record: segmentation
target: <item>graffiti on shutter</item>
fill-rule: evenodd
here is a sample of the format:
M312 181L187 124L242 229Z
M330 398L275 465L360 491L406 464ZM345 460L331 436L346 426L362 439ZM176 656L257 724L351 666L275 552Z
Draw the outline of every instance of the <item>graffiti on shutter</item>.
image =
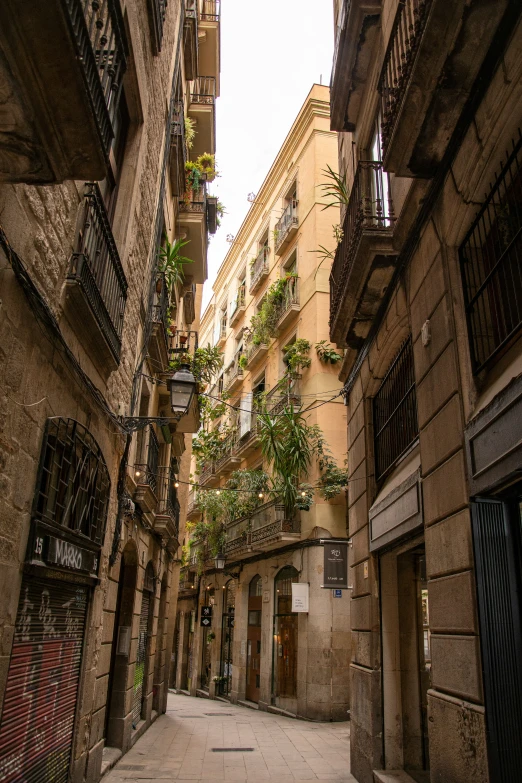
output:
M83 586L25 576L22 582L13 646L7 680L0 734L0 780L4 783L40 783L44 781L67 783L72 744L88 596L88 589Z
M143 686L145 669L147 645L148 625L149 614L150 596L149 592L143 591L142 602L140 617L138 643L134 679L133 702L133 726L135 729L141 717L143 694Z

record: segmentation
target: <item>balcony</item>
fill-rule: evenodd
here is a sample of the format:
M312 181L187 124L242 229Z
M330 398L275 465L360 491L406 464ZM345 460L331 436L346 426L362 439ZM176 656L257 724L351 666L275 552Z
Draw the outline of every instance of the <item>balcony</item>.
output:
M216 78L216 97L219 97L220 92L219 88L220 70L220 0L201 0L199 23L199 67L200 71Z
M186 355L187 361L190 361L198 347L198 331L176 329L174 333L170 336L169 345L169 356L171 361L182 358Z
M151 325L148 343L148 351L155 367L159 371L166 369L168 365L169 359L168 347L169 341L169 298L166 281L163 275L159 275L157 279L156 288L152 310Z
M192 489L189 493L187 507L186 516L187 520L193 521L197 519L201 516L201 512L197 506L197 494Z
M298 226L298 221L297 208L298 204L297 200L293 199L285 208L281 217L275 227L275 252L278 256L282 254L297 234Z
M253 337L251 333L246 337L245 344L245 354L247 362L247 368L250 370L265 358L268 352L269 345L261 342L253 342Z
M183 322L188 325L192 324L196 316L196 309L195 300L196 302L197 289L195 284L193 283L188 285L187 289L183 295Z
M170 155L169 159L170 177L172 192L174 196L183 196L185 189L185 165L187 158L187 154L185 138L185 117L183 100L176 100L174 106L170 140Z
M519 137L508 158L471 226L459 250L460 261L472 362L474 372L479 373L509 348L520 335L522 327L522 223L521 197L522 189L522 137L519 131Z
M246 304L245 287L243 284L239 289L236 296L230 305L229 316L229 323L232 328L237 323L244 313L246 309Z
M150 425L147 432L148 440L146 447L146 462L134 465L136 482L136 488L134 496L136 502L140 507L144 514L150 514L156 511L158 503L158 495L157 497L158 483L159 445L157 437L153 428Z
M215 484L217 480L214 461L211 460L202 467L199 473L198 481L201 486Z
M215 149L215 113L216 79L211 76L199 76L191 80L190 93L190 100L188 114L196 123L196 135L194 139L191 154L194 159L206 152L214 155Z
M198 73L198 23L197 0L184 0L185 13L184 17L183 38L183 52L185 77L188 81L196 78Z
M185 594L180 597L189 597L196 594L198 579L197 575L194 570L194 565L191 569L189 565L181 567L180 571L179 592Z
M227 332L227 318L226 313L222 316L220 320L217 338L216 344L219 348L223 348L225 344L226 340Z
M78 250L73 254L69 271L66 279L65 298L68 319L83 341L96 364L106 373L116 369L119 364L124 315L127 295L127 283L99 187L96 183L88 183L85 190L83 226L78 238Z
M234 556L237 557L247 553L250 548L250 531L251 521L248 516L234 521L228 525L225 534L225 553L229 558Z
M252 411L249 416L247 421L240 419L240 429L235 446L235 454L242 459L247 456L258 448L260 444L259 433L260 429L256 411Z
M280 502L272 501L258 508L252 517L251 524L250 543L253 548L262 548L271 549L287 543L300 539L300 533L301 529L299 512L297 510L293 519L285 518L284 506Z
M301 403L298 381L284 379L266 394L265 403L267 412L274 414L280 413L286 407L291 405L295 408L300 407Z
M186 232L188 243L186 250L193 262L190 266L190 273L194 283L203 284L207 276L207 247L208 241L207 232L206 182L200 188L186 193L185 198L179 201L179 227Z
M216 476L221 477L226 476L239 468L241 460L237 454L235 448L237 440L237 432L233 432L226 437L222 444L222 452L220 457L214 461Z
M46 2L6 0L0 4L0 81L2 85L3 111L0 120L0 181L39 184L59 183L67 179L88 180L102 180L105 176L113 132L113 124L120 96L128 49L120 6L118 0L104 0L95 11L92 3L85 0L50 0Z
M243 354L237 353L232 362L225 371L224 382L224 390L231 393L242 383L243 377L243 368L239 365L240 356Z
M179 545L179 533L180 507L176 491L173 485L175 478L174 474L170 468L163 468L159 470L157 493L159 498L154 523L154 529L161 537L164 543L170 551L176 551Z
M499 24L506 10L507 0L491 0L480 3L453 3L450 8L445 0L404 0L398 6L385 55L378 87L381 96L383 159L386 170L403 177L434 177L476 80Z
M374 161L361 161L356 172L343 225L343 239L337 248L330 276L330 339L340 347L346 347L351 363L367 336L386 290L394 273L397 253L393 246L393 230L395 218L388 176L383 170L383 163Z
M374 51L379 31L382 0L341 0L337 22L334 58L331 79L331 129L338 131L353 131L356 125L369 72L377 55Z
M277 325L279 330L282 331L288 326L295 316L300 311L299 296L299 289L298 284L300 280L296 277L289 277L286 284L282 300L278 306L278 318Z
M263 282L267 279L269 272L269 258L270 248L267 246L263 246L256 257L252 262L250 274L250 284L249 291L252 295L257 291Z

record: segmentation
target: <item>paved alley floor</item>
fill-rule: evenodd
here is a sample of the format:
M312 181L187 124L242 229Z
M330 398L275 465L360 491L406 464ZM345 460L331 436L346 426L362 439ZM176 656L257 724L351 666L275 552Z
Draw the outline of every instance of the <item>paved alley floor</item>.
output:
M326 780L341 783L356 783L355 778L349 774L349 722L337 723L315 723L288 718L217 701L179 695L169 694L167 714L161 716L134 746L103 779L103 783L122 783L126 781L212 781L233 781L237 783L255 783L259 781L295 781Z

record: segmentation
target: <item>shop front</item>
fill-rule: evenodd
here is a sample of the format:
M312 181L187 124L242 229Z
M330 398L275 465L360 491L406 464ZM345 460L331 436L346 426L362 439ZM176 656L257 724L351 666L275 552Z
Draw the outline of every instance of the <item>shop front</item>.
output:
M0 779L6 783L25 781L50 781L64 783L68 780L75 733L86 631L91 593L98 580L99 561L105 532L110 490L110 479L104 459L94 438L82 425L71 419L53 418L47 420L36 485L31 524L17 613L0 730Z
M273 622L274 628L273 657L273 678L272 699L274 705L293 714L297 714L297 672L298 650L298 614L292 611L292 583L299 582L299 574L293 566L285 566L278 573L275 579L275 610Z

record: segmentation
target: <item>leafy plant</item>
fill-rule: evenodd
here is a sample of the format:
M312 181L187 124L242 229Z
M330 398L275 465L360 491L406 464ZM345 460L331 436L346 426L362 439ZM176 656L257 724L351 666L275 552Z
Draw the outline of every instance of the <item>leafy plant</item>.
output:
M342 357L326 340L322 340L315 345L316 352L320 360L326 364L330 363L330 364L334 365L341 361L342 361Z
M350 195L346 183L346 179L332 169L330 165L327 165L327 168L321 171L326 177L326 182L319 185L323 192L323 197L333 199L323 207L323 210L333 207L348 206Z
M292 272L287 272L283 277L274 281L268 289L258 312L252 317L250 327L252 335L252 342L256 345L263 343L269 343L270 339L277 335L277 323L279 319L280 307L284 300L288 285L297 278L297 274Z
M207 631L206 637L207 643L211 643L216 637L216 635L214 631L209 631L208 633Z
M294 377L298 375L300 370L310 367L311 360L307 355L311 349L311 345L309 341L300 337L293 343L288 345L283 348L284 354L284 362L287 366L289 374Z
M158 257L158 267L160 272L164 274L169 293L175 285L184 281L184 273L183 266L188 263L193 263L193 260L181 254L182 248L189 243L189 241L180 239L176 240L171 244L165 236L163 247L159 248Z
M239 359L239 367L244 370L246 369L247 365L247 356L244 354L242 354Z
M196 134L195 126L195 122L189 116L185 116L184 122L185 136L185 142L188 151L192 148L194 139Z
M217 345L197 348L193 354L186 352L177 354L175 358L171 361L169 366L171 370L176 371L183 365L188 365L195 378L199 382L210 383L212 379L221 368L223 364L223 354Z

